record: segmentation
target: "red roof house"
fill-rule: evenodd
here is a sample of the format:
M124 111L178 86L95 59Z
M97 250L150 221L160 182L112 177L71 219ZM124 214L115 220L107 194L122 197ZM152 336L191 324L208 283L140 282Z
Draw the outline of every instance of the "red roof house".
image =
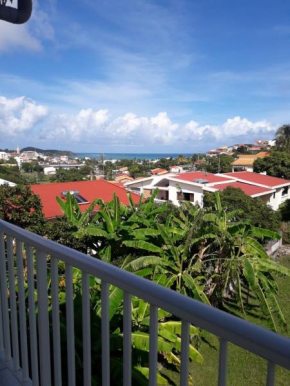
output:
M228 176L230 178L243 182L260 186L272 188L287 186L290 184L290 181L285 179L270 176L262 174L250 172L243 171L241 172L237 172L221 174L224 176Z
M176 176L174 176L174 179L176 179L193 183L208 183L206 184L219 183L226 182L229 180L225 177L221 177L223 176L200 171L196 171L198 172L188 172L179 174Z
M80 208L82 212L87 209L94 199L99 198L107 202L112 201L114 193L118 196L121 202L126 205L129 205L129 203L126 190L117 185L104 180L95 180L93 181L83 181L47 184L39 185L32 185L31 190L40 197L42 203L44 216L48 219L52 219L58 216L62 216L63 214L56 200L56 196L65 200L65 194L68 192L73 192L79 203ZM131 193L133 201L136 205L139 201L140 197L136 193ZM97 210L98 206L94 208Z
M254 197L258 197L263 195L270 194L276 190L270 190L270 189L254 185L248 184L241 182L236 181L238 182L232 182L221 184L214 185L213 188L217 190L222 191L228 188L228 187L232 187L237 189L241 189L245 194L254 198Z

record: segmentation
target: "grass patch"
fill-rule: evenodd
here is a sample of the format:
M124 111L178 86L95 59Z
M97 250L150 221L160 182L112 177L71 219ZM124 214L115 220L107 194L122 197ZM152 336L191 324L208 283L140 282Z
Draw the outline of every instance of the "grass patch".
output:
M228 385L235 386L243 386L247 385L254 386L264 386L266 382L267 361L255 355L232 344L229 344L229 349L227 381ZM190 372L196 386L217 385L218 379L219 343L218 338L204 331L204 337L209 343L202 343L199 350L204 358L204 364L190 363ZM278 300L287 322L289 325L288 329L290 330L290 304L289 300L290 288L290 282L289 278L277 277L277 283L279 287L279 293ZM290 372L282 368L278 367L276 371L276 386L290 386ZM265 320L258 318L254 316L250 316L245 319L266 328L267 324ZM172 384L179 385L179 380L178 374L169 371L165 369L164 372L172 380ZM290 255L278 261L286 267L290 269ZM289 331L283 335L290 337Z

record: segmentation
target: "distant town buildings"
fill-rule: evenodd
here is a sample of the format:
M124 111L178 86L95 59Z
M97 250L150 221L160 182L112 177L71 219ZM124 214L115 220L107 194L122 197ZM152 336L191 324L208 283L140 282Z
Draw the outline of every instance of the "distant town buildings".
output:
M253 144L237 144L229 146L224 146L217 149L210 150L206 152L206 156L213 157L224 154L231 155L233 151L243 147L246 152L258 152L262 150L270 150L271 147L275 146L275 141L267 140L258 140Z

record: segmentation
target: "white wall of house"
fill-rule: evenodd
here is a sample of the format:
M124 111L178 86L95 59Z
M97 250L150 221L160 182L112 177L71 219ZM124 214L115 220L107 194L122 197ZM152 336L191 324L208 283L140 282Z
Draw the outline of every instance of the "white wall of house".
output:
M194 194L194 199L193 203L198 204L202 206L203 202L203 189L202 185L197 185L187 184L186 182L180 181L176 181L170 180L169 183L169 199L173 204L177 205L179 204L178 195L179 192L186 193L190 193Z
M9 158L9 157L8 153L4 152L0 152L0 160L8 160Z
M289 187L285 187L283 188L277 188L275 193L272 193L271 197L268 203L274 210L278 210L280 205L288 199L290 198L290 189Z
M127 189L138 194L146 194L153 191L157 188L160 190L157 196L157 201L171 201L175 205L179 205L178 193L194 194L193 203L203 206L204 185L200 184L192 184L185 181L174 179L175 175L171 175L163 176L156 176L143 180L137 181L132 184L126 186ZM277 191L268 194L259 196L259 197L273 209L278 210L280 205L285 201L290 198L290 186L273 189ZM210 191L215 186L210 186L207 185ZM167 184L161 182L167 180Z
M54 167L44 167L44 175L54 175L56 172L56 168Z

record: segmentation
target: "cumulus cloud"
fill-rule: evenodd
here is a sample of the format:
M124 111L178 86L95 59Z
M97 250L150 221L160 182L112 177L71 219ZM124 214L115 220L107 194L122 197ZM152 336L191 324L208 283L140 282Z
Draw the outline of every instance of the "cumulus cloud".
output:
M64 143L74 145L97 145L109 147L135 148L154 149L165 147L173 149L191 149L195 147L206 148L221 144L225 144L252 141L261 137L272 138L276 128L270 122L263 120L254 122L238 116L228 119L220 125L202 125L193 120L183 124L173 122L165 111L151 117L145 116L139 116L133 113L128 113L115 117L107 109L95 110L91 108L81 110L75 114L57 114L48 116L48 108L35 102L31 99L23 96L12 99L0 96L0 136L5 135L6 139L30 134L31 144L40 140L51 145Z
M36 124L43 118L48 114L48 108L42 105L38 105L32 100L23 96L12 99L5 98L0 96L0 135L4 134L7 136L15 136L33 129Z
M168 146L181 145L187 148L196 142L201 143L207 141L216 142L233 140L237 142L239 138L248 138L255 139L254 137L261 135L266 135L270 138L274 132L274 128L270 123L265 120L254 122L238 116L230 119L220 125L201 125L193 120L183 125L175 123L171 120L166 112L161 112L152 117L143 117L130 113L114 118L110 115L108 110L96 110L89 109L85 110L81 110L78 114L74 115L61 114L54 117L51 123L42 129L40 135L42 139L53 140L64 140L73 143L92 143L112 145L120 145L137 146L144 145L148 146L153 145Z

